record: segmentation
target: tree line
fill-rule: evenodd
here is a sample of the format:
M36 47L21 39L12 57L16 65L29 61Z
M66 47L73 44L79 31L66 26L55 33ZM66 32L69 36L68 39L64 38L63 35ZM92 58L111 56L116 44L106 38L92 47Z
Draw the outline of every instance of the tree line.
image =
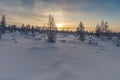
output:
M112 32L112 29L109 27L108 22L104 22L104 20L101 21L101 23L96 25L95 32L91 32L85 31L85 27L83 23L84 22L80 22L80 23L76 29L76 31L75 32L69 31L65 31L63 30L59 31L55 23L54 17L51 15L50 14L48 18L48 22L47 26L45 25L41 27L42 26L38 26L28 25L30 24L26 25L22 24L21 27L17 27L16 25L9 25L11 24L7 25L6 22L6 20L5 15L3 15L0 22L0 38L2 38L2 34L3 34L7 31L12 32L10 33L18 31L22 34L29 34L27 33L31 32L31 34L34 38L35 34L35 32L37 32L41 34L44 34L44 38L46 34L47 35L48 41L49 42L55 42L56 36L57 34L61 34L65 35L69 34L73 34L79 37L78 39L82 41L86 40L85 39L85 35L89 35L97 37L103 39L106 37L109 40L116 36L118 39L119 41L120 39L120 33L118 32Z

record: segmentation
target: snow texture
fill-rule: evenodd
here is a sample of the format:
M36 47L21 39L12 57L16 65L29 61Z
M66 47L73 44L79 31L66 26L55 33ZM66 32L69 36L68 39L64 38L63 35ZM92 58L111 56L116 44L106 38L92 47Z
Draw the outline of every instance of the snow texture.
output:
M88 43L89 40L84 42L82 42L78 40L73 36L69 36L65 37L63 36L58 36L56 43L49 43L45 40L40 39L37 35L34 40L31 36L20 35L22 34L16 33L6 33L0 41L0 80L120 80L120 47L116 47L112 42L113 41L103 41L99 40L99 44L97 45L93 45Z

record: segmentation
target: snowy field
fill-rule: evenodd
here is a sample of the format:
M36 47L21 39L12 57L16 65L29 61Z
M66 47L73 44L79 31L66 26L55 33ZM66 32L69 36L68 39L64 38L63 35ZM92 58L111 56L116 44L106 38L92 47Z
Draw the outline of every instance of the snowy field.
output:
M62 37L64 36L59 36L56 42L57 43L49 43L45 41L47 40L38 40L34 39L30 36L25 36L18 34L12 33L8 33L10 34L4 34L2 40L0 40L0 80L120 80L120 47L116 47L112 42L113 41L101 41L100 39L98 45L89 45L87 41L83 42L79 41L72 36Z

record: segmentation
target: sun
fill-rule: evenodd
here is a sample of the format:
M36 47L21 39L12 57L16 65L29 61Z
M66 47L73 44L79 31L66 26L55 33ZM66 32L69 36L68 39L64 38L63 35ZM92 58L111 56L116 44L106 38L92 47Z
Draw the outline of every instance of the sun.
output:
M56 24L57 27L60 28L64 25L62 24Z

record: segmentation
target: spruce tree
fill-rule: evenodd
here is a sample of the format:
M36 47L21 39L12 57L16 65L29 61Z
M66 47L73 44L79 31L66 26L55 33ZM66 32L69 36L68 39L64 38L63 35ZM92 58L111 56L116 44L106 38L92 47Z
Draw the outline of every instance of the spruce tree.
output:
M0 40L2 38L2 34L1 25L0 23Z
M3 15L1 21L1 33L5 33L6 23L5 15Z
M95 29L96 33L96 37L99 37L100 39L101 33L101 26L100 28L99 24L96 25L96 31Z
M84 28L86 27L84 27L82 22L80 22L79 26L77 28L77 33L79 36L79 40L84 41L85 39L84 40L85 34Z
M31 33L32 37L35 37L35 29L33 25L32 24L31 31L32 35Z
M49 15L48 28L49 26L48 35L48 42L55 42L56 36L56 34L57 28L55 24L54 17L51 15Z

